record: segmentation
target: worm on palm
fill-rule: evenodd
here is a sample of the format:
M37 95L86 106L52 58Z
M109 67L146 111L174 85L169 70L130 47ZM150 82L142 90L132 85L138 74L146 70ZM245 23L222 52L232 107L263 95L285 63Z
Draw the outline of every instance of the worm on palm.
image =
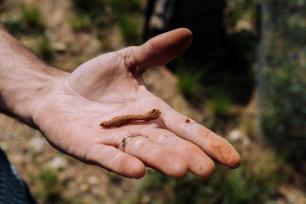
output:
M161 112L160 110L154 108L150 111L144 114L128 114L130 115L117 116L109 120L100 122L100 126L101 126L105 128L116 127L121 127L121 126L132 122L143 121L143 122L152 120L156 119L160 116Z

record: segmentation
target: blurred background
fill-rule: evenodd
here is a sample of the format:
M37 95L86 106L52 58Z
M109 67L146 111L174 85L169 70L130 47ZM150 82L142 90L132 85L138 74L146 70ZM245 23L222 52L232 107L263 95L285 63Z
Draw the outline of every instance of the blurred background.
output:
M206 181L189 175L185 178L176 180L150 170L142 180L126 179L96 167L86 165L54 150L43 138L40 133L4 115L0 115L1 146L7 153L10 160L28 184L38 203L49 204L82 203L156 204L171 203L175 204L256 203L306 204L306 31L306 0L188 0L88 0L0 0L0 21L9 31L48 63L63 70L72 71L83 62L99 54L131 45L137 45L158 34L179 27L189 27L194 33L193 45L180 57L166 66L149 70L144 76L147 87L178 110L197 120L226 138L237 148L242 157L242 166L234 171L218 165L214 175Z

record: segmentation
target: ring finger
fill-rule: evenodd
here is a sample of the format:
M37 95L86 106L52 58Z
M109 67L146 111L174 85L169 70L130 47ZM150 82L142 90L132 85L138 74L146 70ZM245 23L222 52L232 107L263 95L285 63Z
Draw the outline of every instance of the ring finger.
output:
M159 128L151 128L148 130L144 130L148 135L149 140L161 145L181 156L188 164L190 171L196 175L203 177L207 177L213 174L215 166L214 163L206 153L197 146L190 142L182 139L173 133L167 130Z
M184 159L170 151L166 149L162 146L151 141L143 136L134 136L127 140L124 148L125 152L138 158L143 161L146 165L158 170L170 176L179 177L184 176L188 170L187 165Z

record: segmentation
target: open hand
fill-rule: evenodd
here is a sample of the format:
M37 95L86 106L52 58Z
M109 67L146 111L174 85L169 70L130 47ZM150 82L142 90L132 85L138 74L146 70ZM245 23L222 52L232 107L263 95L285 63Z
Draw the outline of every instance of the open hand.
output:
M148 68L167 63L178 55L191 43L192 35L188 29L177 29L154 38L142 45L130 47L114 52L101 55L81 65L71 74L65 73L57 79L50 89L42 104L38 107L33 121L43 133L51 144L63 152L87 163L95 164L124 176L139 178L145 174L145 166L153 168L170 176L179 177L184 175L189 171L198 176L206 177L212 174L214 170L214 160L232 168L238 167L240 163L240 157L233 147L224 139L191 119L177 112L159 98L148 91L142 83L142 73ZM151 121L130 124L114 128L104 128L100 126L101 121L108 120L114 117L130 114L144 114L154 108L160 110L161 114L159 118ZM128 140L124 149L120 148L123 138L134 136Z

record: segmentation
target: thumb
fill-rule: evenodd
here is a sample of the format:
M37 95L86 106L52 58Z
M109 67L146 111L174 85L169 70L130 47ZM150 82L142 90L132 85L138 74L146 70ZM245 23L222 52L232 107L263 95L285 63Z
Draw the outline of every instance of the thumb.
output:
M155 37L149 40L145 43L139 46L135 46L129 47L123 50L122 51L126 64L131 71L137 67L137 71L144 72L147 68L151 67L165 64L169 62L175 58L180 54L191 44L192 40L192 35L191 31L185 28L180 28L162 34Z

